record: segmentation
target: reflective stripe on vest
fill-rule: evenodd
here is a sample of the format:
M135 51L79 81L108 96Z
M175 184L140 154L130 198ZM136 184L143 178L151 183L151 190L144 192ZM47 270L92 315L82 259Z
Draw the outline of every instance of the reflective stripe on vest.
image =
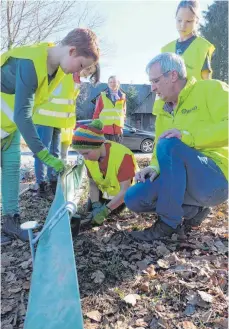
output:
M4 98L1 98L1 109L6 115L9 119L10 121L14 122L13 117L14 116L13 109L11 109L9 105L2 99Z
M11 134L7 132L2 129L0 130L1 138L2 139L3 139Z
M40 125L49 126L59 128L72 128L75 126L76 116L76 100L79 93L79 84L75 84L73 78L71 74L65 76L61 82L57 87L52 93L49 98L47 102L42 104L38 107L36 109L33 115L33 122Z
M110 110L112 109L104 109L101 111L105 113L106 112L112 112L123 113L123 110L121 109L117 109L113 108L115 109Z
M38 109L37 112L38 113L45 116L49 116L63 118L68 118L75 117L75 113L71 113L61 112L52 111L44 109Z
M100 113L99 118L102 122L104 126L106 126L115 125L120 127L123 128L124 124L125 117L124 110L125 99L123 98L120 99L115 102L115 104L107 97L105 92L102 92L101 94L103 102L104 107Z
M70 99L53 98L52 98L50 98L49 101L51 103L63 105L74 105L75 103L75 101Z
M99 116L100 119L105 120L111 120L109 121L116 120L120 120L120 116L106 116L102 115L104 116Z

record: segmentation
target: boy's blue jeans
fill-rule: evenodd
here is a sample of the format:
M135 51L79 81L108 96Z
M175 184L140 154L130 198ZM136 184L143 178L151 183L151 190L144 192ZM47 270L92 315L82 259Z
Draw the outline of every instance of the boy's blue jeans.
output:
M124 200L128 208L135 212L156 212L167 225L176 228L182 221L182 217L191 218L197 214L199 207L208 207L215 206L227 200L228 196L228 184L227 180L222 172L215 162L193 148L189 147L176 138L165 139L158 140L156 152L160 168L160 175L152 182L148 179L143 183L138 183L127 190Z
M39 136L41 140L46 147L52 155L60 159L61 131L59 128L56 128L48 126L36 125L36 128ZM42 182L46 181L46 170L47 166L43 163L37 158L35 158L35 169L36 181L39 185ZM48 167L47 171L47 177L49 181L53 181L57 180L57 176L55 171L52 167Z

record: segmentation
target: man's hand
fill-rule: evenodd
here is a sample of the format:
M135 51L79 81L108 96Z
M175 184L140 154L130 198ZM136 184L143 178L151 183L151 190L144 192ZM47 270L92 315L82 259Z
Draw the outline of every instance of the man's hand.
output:
M157 173L154 169L149 166L136 173L135 178L136 181L139 182L145 182L145 180L146 178L150 178L151 183L155 178L156 178L158 174ZM149 177L146 177L147 175Z
M97 212L95 215L94 211L92 212L93 216L92 223L93 224L101 225L106 218L109 214L112 211L105 205L101 206L103 207L97 208L96 207L96 212Z
M169 130L168 130L163 133L162 134L159 138L159 139L166 138L172 138L174 137L180 139L182 138L182 134L181 131L180 131L176 129L171 129Z

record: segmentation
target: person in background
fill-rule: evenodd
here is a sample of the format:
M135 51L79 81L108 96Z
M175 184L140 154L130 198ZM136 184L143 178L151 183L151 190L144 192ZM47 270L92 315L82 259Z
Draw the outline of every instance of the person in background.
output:
M59 159L50 154L48 150L40 139L35 126L32 120L33 113L37 112L38 108L42 110L42 105L47 103L49 96L60 83L66 74L79 73L84 69L98 62L100 54L96 35L91 30L78 28L71 31L67 35L59 44L42 43L29 46L14 48L1 55L1 152L2 186L2 229L1 244L8 243L12 238L17 237L24 241L28 239L28 233L20 229L19 198L20 174L20 132L28 146L37 158L50 167L51 167L58 173L64 170L64 163Z
M154 150L150 166L143 169L136 174L136 179L139 183L128 189L124 199L126 206L134 212L157 212L158 220L148 229L141 231L133 231L131 234L134 239L151 242L158 239L171 237L173 233L179 234L183 231L186 235L194 227L198 227L204 220L210 212L210 208L226 201L228 196L228 84L217 80L197 80L193 77L188 79L184 60L179 56L173 53L164 53L157 56L150 61L146 69L153 92L160 96L164 104L157 112L155 130L156 134Z
M91 67L83 69L79 74L75 73L72 75L66 75L51 95L48 102L46 104L42 104L42 108L37 108L33 115L33 121L36 125L37 131L43 143L53 156L59 158L63 150L61 151L61 127L62 129L62 134L65 138L65 147L67 141L69 146L76 120L76 100L80 91L80 76L86 77L92 74L98 78L98 74L96 71L96 66L92 65ZM39 196L51 200L54 198L57 182L57 173L53 168L49 167L47 169L47 178L46 175L46 165L37 158L35 158L35 167L36 183L39 187L37 191Z
M73 132L75 126L75 122L74 125L70 128L62 128L61 131L61 159L66 163L67 163L68 151L69 147L71 144L72 140ZM90 76L89 80L92 85L96 86L100 79L100 66L98 63L94 66L92 66L84 70L80 73L80 77L87 78ZM80 92L80 86L81 82L82 81L78 80L79 81L74 83L78 83L78 88Z
M179 34L179 38L171 42L163 47L161 51L162 53L167 52L173 52L183 57L186 65L187 73L188 77L194 76L197 80L206 79L210 79L212 75L212 70L211 63L212 55L215 49L214 45L204 38L199 36L197 32L198 25L200 16L199 3L198 1L181 1L178 5L176 12L176 24L177 30Z
M114 142L122 143L123 135L123 130L126 113L126 97L124 93L120 89L120 82L118 81L116 76L110 76L108 80L108 88L106 91L102 92L97 101L93 117L93 119L100 119L104 126L103 131L107 140L116 141Z
M171 42L164 46L161 50L162 53L166 52L170 52L175 53L179 55L184 59L187 71L188 79L192 76L199 80L206 79L210 79L212 75L211 59L215 48L209 41L204 38L199 36L197 32L200 14L199 6L199 2L194 0L195 1L181 1L178 5L176 12L176 24L177 30L179 34L179 38ZM162 100L157 95L153 107L153 111L156 112L158 107L159 109L162 105Z
M133 182L137 166L135 158L132 152L126 147L118 143L106 140L102 130L103 126L102 122L99 120L94 120L89 125L85 125L77 128L73 136L72 145L73 148L84 157L89 179L89 187L90 205L88 210L92 210L91 215L92 223L95 224L101 225L110 213L115 211L124 209L124 195Z

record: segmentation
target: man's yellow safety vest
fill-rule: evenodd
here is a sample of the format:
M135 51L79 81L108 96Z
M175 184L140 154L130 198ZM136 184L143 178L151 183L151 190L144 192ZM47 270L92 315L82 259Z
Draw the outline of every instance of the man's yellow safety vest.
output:
M159 173L160 169L156 154L158 138L166 131L172 129L179 129L182 133L182 142L200 152L205 156L210 158L217 164L224 174L228 179L228 102L229 88L227 84L218 80L213 79L196 81L195 77L191 77L187 82L185 86L180 92L177 104L173 111L173 115L165 111L162 106L154 110L153 114L157 116L155 126L156 137L155 138L155 144L151 163L151 167Z
M47 58L48 52L48 48L54 46L54 44L46 43L41 43L30 46L25 46L12 49L1 55L1 67L5 64L9 58L28 59L32 60L34 65L37 76L38 83L38 87L35 93L35 98L33 111L36 111L37 107L48 102L49 96L63 79L65 75L60 66L55 77L48 85ZM13 119L15 95L7 94L1 92L1 138L4 138L18 129L15 124Z
M128 148L121 144L115 142L107 141L105 142L111 144L107 170L105 179L103 175L100 170L98 161L85 160L85 164L88 169L90 173L92 178L96 184L98 188L102 193L106 193L111 196L116 196L120 191L120 184L117 177L118 175L119 169L125 155L131 155L132 157L135 168L135 173L138 168L134 155Z
M186 65L188 79L192 76L194 76L197 80L201 80L202 79L201 74L202 69L207 56L209 56L210 61L215 48L214 45L213 46L210 42L203 38L198 36L189 46L181 56L184 60ZM176 40L171 42L162 48L161 51L162 53L167 52L171 52L175 53L176 51Z
M111 100L107 97L105 92L102 92L101 94L104 106L103 110L100 113L99 118L102 122L104 126L110 126L114 125L118 126L122 128L124 127L124 122L125 116L124 109L125 99L120 99L115 102L115 104L113 104Z
M72 74L68 74L63 78L61 82L57 87L52 93L48 100L48 102L36 107L33 114L33 122L40 125L49 126L59 128L74 128L76 121L76 99L80 92L79 88L79 84L74 83L73 79Z

